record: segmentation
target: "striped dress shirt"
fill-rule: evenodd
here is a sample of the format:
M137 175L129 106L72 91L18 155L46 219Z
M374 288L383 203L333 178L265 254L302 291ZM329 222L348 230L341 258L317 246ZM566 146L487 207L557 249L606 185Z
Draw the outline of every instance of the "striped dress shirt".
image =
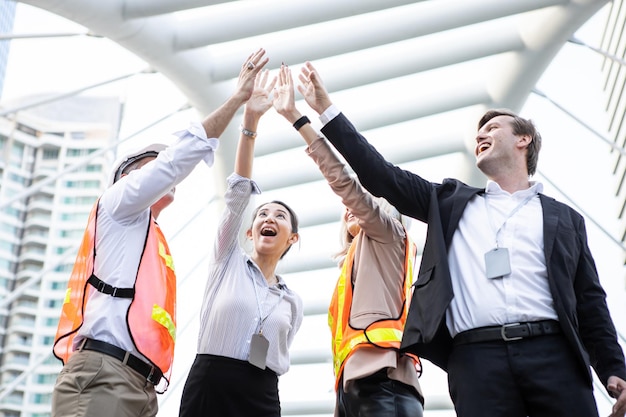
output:
M287 287L282 278L278 276L278 284L270 287L259 268L240 245L239 234L251 195L260 193L258 186L251 180L233 173L228 178L228 186L225 196L225 209L220 222L210 263L210 269L201 312L198 345L198 353L223 356L241 360L247 360L250 352L250 341L252 336L260 331L262 321L262 333L269 342L267 361L267 367L282 376L289 368L289 348L303 320L303 307L301 298Z

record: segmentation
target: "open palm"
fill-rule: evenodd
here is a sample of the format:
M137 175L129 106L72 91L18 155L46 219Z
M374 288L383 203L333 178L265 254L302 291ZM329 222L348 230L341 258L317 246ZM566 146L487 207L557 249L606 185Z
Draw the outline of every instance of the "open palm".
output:
M272 106L271 93L276 81L276 77L268 84L269 71L265 70L257 75L252 95L246 105L247 111L260 116L266 112Z
M279 71L277 86L274 92L273 105L277 112L282 115L286 115L295 110L295 103L293 81L289 67L282 65Z

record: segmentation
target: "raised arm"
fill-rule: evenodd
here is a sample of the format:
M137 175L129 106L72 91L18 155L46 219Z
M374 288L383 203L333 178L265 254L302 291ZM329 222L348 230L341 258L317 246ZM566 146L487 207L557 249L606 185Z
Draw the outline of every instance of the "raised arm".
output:
M255 79L268 62L269 58L265 57L265 50L261 48L256 52L250 55L243 63L240 72L237 87L234 93L218 108L206 117L202 123L208 138L216 138L220 137L232 119L239 108L251 98L255 85Z
M244 113L242 121L240 137L237 148L234 171L239 175L251 179L254 154L254 144L256 139L258 123L261 117L272 105L270 94L276 82L276 78L273 79L269 85L267 84L268 78L268 71L266 70L259 73L254 81L254 88L249 99L244 108Z
M327 139L344 158L357 175L361 184L371 193L376 196L383 197L403 214L426 222L431 194L431 192L436 185L411 172L402 169L390 163L365 139L342 113L333 105L318 73L311 63L307 62L301 70L298 88L308 105L319 114L324 126L321 131Z
M277 78L278 83L274 92L273 105L277 112L285 118L292 125L303 117L302 113L295 107L294 86L291 70L287 66L282 64ZM313 128L310 123L304 123L297 129L309 147L318 137L317 133Z
M302 67L299 77L300 85L297 86L298 90L303 96L308 105L320 115L332 105L332 102L328 93L319 75L312 64L310 62L306 62L304 67Z
M290 69L283 65L279 71L277 88L275 89L273 103L275 109L291 124L297 123L298 131L307 144L307 153L318 166L334 193L340 197L345 207L349 208L353 215L357 217L363 231L370 237L380 241L388 239L394 239L400 232L400 228L394 225L392 217L381 211L375 200L349 173L345 165L333 151L327 141L317 133L308 121L302 122L302 114L295 106L293 79Z

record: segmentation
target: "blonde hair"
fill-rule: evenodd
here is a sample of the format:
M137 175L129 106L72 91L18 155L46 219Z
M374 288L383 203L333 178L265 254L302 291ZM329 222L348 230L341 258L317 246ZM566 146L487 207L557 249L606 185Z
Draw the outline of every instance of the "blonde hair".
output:
M340 233L340 241L341 249L333 255L333 259L337 262L339 267L342 267L346 256L354 238L349 232L345 218L342 214ZM403 215L392 205L385 199L381 197L375 197L374 201L378 208L400 222L405 229L410 228L410 219Z

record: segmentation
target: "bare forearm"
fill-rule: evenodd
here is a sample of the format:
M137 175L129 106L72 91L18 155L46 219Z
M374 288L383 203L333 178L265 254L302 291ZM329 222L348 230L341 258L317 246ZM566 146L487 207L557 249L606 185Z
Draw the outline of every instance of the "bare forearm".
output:
M307 123L301 127L298 131L307 144L308 146L312 145L314 141L318 139L318 134L316 130L312 127L311 123Z
M237 148L234 171L239 175L248 178L252 177L253 162L254 156L255 137L249 135L253 133L256 134L258 126L258 123L262 114L258 114L250 111L246 108L242 120L242 127L246 130L248 134L241 133Z
M234 172L239 175L246 178L251 178L252 176L253 161L254 155L254 144L255 139L241 133L241 135L238 143L235 161Z
M309 146L319 137L317 133L310 123L307 123L298 129L298 132ZM303 116L298 110L294 108L293 110L282 110L278 112L292 125Z
M242 105L246 102L247 98L240 95L233 95L223 104L204 119L202 123L208 138L219 138L223 133L228 125L232 120L235 114Z

